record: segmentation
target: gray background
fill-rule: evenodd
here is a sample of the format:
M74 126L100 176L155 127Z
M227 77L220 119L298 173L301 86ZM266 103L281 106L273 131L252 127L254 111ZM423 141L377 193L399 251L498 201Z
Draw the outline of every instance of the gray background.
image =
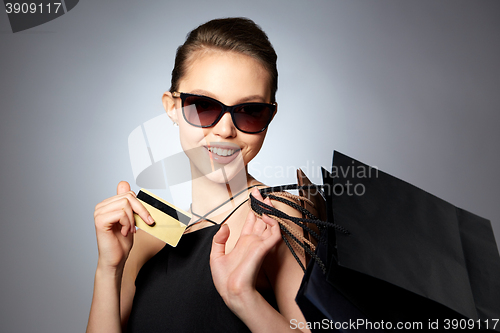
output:
M279 55L279 112L270 128L264 148L251 167L254 173L265 166L274 170L280 167L312 165L329 167L335 149L408 181L459 206L491 220L498 240L500 236L499 116L500 108L500 0L331 1L81 1L72 11L58 19L24 32L11 34L6 14L0 14L0 97L1 215L0 322L2 332L77 332L85 329L91 298L97 253L92 214L95 204L115 193L116 184L121 180L133 181L126 139L133 129L162 112L161 93L168 89L175 51L189 30L212 18L231 16L251 17L267 32ZM268 172L269 177L259 177L268 184L293 183L293 173L281 178Z

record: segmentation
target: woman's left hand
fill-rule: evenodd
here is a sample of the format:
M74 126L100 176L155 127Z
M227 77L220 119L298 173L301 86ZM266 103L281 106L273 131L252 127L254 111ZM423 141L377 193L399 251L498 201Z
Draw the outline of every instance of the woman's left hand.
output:
M278 243L281 238L280 228L278 222L268 216L264 215L258 219L251 210L241 231L241 235L231 253L225 254L226 243L230 233L228 225L223 225L213 239L210 259L210 263L213 280L216 288L228 307L236 312L243 307L243 303L247 300L255 296L257 292L255 286L258 272L267 253ZM264 200L257 189L252 192L253 196L269 205L272 205L269 199Z

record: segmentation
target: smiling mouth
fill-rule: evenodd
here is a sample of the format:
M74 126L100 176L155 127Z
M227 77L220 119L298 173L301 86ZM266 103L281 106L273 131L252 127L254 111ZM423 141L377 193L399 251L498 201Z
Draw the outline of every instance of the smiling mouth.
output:
M232 155L240 149L230 149L215 147L206 147L208 151L209 151L213 154L223 157L230 156Z

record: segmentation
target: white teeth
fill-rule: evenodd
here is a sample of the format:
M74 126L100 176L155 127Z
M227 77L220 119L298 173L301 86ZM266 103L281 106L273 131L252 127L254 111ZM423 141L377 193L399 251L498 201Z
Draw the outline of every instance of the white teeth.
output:
M214 147L208 147L208 150L214 154L221 156L229 156L234 154L235 150L236 149L225 149Z

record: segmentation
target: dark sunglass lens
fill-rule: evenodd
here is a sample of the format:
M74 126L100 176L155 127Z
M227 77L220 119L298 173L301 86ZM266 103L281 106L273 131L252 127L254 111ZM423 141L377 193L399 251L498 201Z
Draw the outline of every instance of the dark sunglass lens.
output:
M209 126L213 124L219 116L222 108L219 104L207 98L195 96L189 96L185 98L184 107L184 113L187 121L193 125L200 126Z
M234 119L236 127L243 131L248 132L259 132L265 128L268 125L272 115L272 111L270 106L263 104L256 104L254 105L247 105L240 107L234 111Z

